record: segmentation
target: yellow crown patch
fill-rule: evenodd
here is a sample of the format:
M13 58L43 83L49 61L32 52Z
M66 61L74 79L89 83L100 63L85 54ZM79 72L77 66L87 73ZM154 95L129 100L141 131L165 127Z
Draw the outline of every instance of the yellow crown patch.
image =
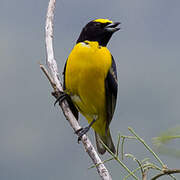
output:
M105 23L114 23L108 19L97 19L95 20L94 21L94 22Z

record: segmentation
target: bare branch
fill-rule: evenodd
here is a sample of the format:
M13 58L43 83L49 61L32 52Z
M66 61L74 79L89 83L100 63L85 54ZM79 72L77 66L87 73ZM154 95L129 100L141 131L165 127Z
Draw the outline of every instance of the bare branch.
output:
M155 180L162 176L167 175L171 175L176 173L180 173L180 169L167 169L165 170L161 173L152 178L151 180Z
M53 97L54 96L57 98L60 91L62 92L63 90L62 86L59 80L59 75L56 61L54 57L53 46L53 24L54 12L55 4L56 0L50 0L47 12L46 23L45 31L47 57L46 62L48 66L51 76L51 78L44 66L40 65L41 68L47 77L55 91L55 93L53 93ZM112 180L112 179L108 171L102 162L94 148L91 143L89 139L86 135L83 135L82 139L81 140L83 144L86 151L92 160L95 165L97 165L96 167L101 179L106 180ZM63 112L66 118L75 132L81 128L71 111L66 100L60 104L60 105Z
M50 83L54 90L55 92L57 90L56 85L48 72L44 65L40 64L40 67L48 79Z
M147 177L148 169L145 169L142 174L142 180L147 180Z

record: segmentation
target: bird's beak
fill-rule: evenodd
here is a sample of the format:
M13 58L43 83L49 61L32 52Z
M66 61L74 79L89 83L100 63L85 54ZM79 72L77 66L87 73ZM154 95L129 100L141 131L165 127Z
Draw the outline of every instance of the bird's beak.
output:
M117 27L117 26L122 23L118 22L114 22L112 23L107 25L105 28L106 31L114 33L115 32L121 29Z

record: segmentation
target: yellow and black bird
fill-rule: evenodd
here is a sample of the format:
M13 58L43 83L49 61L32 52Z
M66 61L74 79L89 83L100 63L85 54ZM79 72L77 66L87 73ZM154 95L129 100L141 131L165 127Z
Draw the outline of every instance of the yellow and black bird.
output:
M118 86L117 82L117 78L116 65L113 57L110 52L106 46L114 32L118 31L120 28L116 27L121 23L117 22L113 22L107 19L97 19L88 23L82 30L79 37L66 62L64 70L64 91L69 97L70 107L77 119L78 117L78 110L88 120L89 126L81 129L78 133L79 136L78 141L88 131L91 126L94 129L95 133L97 147L99 154L104 154L106 150L102 145L99 139L100 139L109 147L111 151L115 153L115 148L111 136L109 126L113 116L116 104L117 92Z

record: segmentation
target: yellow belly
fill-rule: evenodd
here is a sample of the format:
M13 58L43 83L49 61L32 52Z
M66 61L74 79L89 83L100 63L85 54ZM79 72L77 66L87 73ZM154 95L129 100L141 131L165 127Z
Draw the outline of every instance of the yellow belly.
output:
M77 44L72 51L67 61L65 75L65 81L66 91L71 97L74 103L77 107L80 112L85 116L89 123L95 118L97 120L92 127L100 134L105 134L106 119L106 115L105 84L105 79L107 75L109 69L111 65L111 55L108 49L104 47L99 47L98 42L91 42L87 41L88 44L82 43Z

